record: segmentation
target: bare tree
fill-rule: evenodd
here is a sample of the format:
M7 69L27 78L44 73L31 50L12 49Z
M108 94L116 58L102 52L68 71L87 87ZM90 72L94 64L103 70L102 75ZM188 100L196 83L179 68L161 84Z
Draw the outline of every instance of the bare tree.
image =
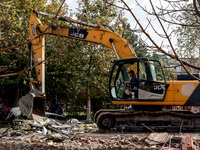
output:
M174 46L174 42L173 42L175 34L174 32L174 28L179 27L185 27L194 29L199 30L199 17L198 15L200 14L198 10L199 4L199 0L193 0L193 4L192 2L188 0L182 1L172 1L168 0L164 1L160 1L160 6L155 6L152 0L149 0L149 6L151 6L150 10L145 7L141 5L140 1L135 1L136 5L138 5L146 14L146 15L152 17L150 18L146 18L148 24L145 26L143 22L140 22L139 17L135 15L129 5L123 0L121 0L121 3L125 5L124 6L123 8L116 6L116 7L120 8L125 11L129 11L125 13L130 13L134 19L137 24L134 29L131 30L135 32L139 31L139 32L143 34L145 34L147 38L150 42L145 42L146 44L146 48L155 52L159 52L164 54L180 62L181 65L189 75L196 79L200 81L200 80L192 75L188 69L189 68L193 68L200 71L200 67L194 65L190 62L187 61L183 58L185 58L178 49L178 48ZM184 14L187 14L191 16L193 16L193 20L187 21L186 22L181 19L176 19ZM152 35L152 34L156 34L163 42L159 45L156 40L153 40ZM147 30L147 29L151 28L154 32L154 33L149 34ZM113 4L106 1L104 2L108 5L112 5ZM154 20L150 19L154 16ZM168 26L164 26L167 22ZM168 27L172 27L171 31ZM198 5L194 2L197 1ZM159 26L160 27L156 28L158 24ZM154 24L156 20L157 24ZM165 1L165 5L163 4ZM190 7L187 6L189 5ZM158 32L161 31L163 32ZM182 58L184 59L179 59Z

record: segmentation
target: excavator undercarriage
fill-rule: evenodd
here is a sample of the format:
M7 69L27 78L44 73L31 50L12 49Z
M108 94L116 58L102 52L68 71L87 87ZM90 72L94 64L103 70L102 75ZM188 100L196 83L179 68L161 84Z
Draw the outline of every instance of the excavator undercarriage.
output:
M95 118L96 123L100 131L104 132L108 131L112 131L112 129L116 129L120 131L122 130L135 131L144 131L148 130L155 131L181 132L188 131L200 131L200 114L198 113L194 113L190 111L184 111L186 110L178 111L167 110L157 111L138 111L122 109L117 109L119 110L101 110L96 113Z

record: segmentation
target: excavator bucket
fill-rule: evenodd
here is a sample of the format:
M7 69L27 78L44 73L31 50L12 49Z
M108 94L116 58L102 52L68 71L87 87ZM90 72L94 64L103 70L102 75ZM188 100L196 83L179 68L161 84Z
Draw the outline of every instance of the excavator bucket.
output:
M45 103L46 97L44 96L35 96L35 95L32 90L31 92L30 92L24 96L20 98L19 102L19 106L22 113L22 115L23 115L30 119L36 119L40 117L44 117L45 115Z

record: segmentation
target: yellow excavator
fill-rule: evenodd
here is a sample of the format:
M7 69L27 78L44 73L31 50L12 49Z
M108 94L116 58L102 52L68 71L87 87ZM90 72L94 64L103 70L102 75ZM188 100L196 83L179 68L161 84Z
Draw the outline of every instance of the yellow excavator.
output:
M114 62L110 72L109 85L109 91L111 100L114 105L131 105L132 109L102 109L97 112L94 117L96 123L99 129L103 131L112 129L113 128L130 128L132 129L140 127L150 127L154 128L158 127L177 128L181 127L197 129L200 124L200 122L198 122L199 114L195 114L190 111L181 111L163 110L164 107L169 106L200 106L200 89L199 82L195 80L166 81L161 64L158 60L150 60L146 58L138 58L132 47L124 38L110 30L104 28L103 26L72 19L67 17L55 16L40 12L32 11L29 22L29 28L30 32L29 39L31 42L31 48L34 60L37 79L30 79L30 85L31 89L30 92L19 100L19 105L23 114L32 119L36 115L44 116L45 97L45 47L45 34L47 34L69 38L73 38L77 40L95 43L105 45L114 51L117 58ZM37 15L46 15L52 17L56 17L60 20L73 23L74 24L79 24L79 27L43 25ZM137 80L132 84L125 84L131 80L130 72L134 70Z

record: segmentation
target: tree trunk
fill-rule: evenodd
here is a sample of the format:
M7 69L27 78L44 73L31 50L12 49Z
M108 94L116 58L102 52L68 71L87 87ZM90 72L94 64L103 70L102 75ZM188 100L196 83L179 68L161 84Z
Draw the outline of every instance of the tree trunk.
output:
M91 123L92 122L91 119L91 105L90 96L87 96L87 114L86 121L87 123ZM88 92L87 90L88 94L90 93L88 88Z
M16 107L20 104L18 104L19 102L20 96L19 98L20 89L20 85L18 81L17 85L16 98L14 103L14 107Z
M91 68L92 60L92 56L91 54L89 62L89 66L87 76L87 82L86 89L87 103L87 114L86 121L87 123L91 123L91 107L90 92L89 86L90 80L90 76Z
M14 104L15 108L16 107L20 104L18 104L19 102L20 96L19 98L20 92L20 83L18 82L16 86L17 87L16 90L16 98L13 104ZM19 61L18 68L19 66L19 70L21 70L21 61ZM21 75L18 75L18 79L20 76ZM12 105L12 107L13 107L13 106Z

